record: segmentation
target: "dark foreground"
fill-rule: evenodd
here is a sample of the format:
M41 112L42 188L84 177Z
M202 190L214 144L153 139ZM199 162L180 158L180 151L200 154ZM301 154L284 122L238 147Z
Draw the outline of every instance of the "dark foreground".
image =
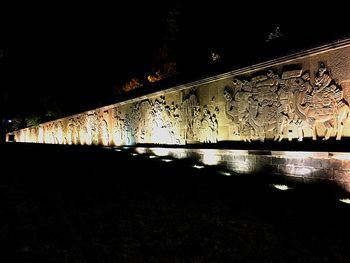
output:
M278 178L262 179L262 175L250 176L226 176L218 174L216 168L194 169L190 160L177 160L168 163L162 162L159 158L151 159L144 156L131 156L127 151L121 152L91 147L48 146L9 144L1 147L0 216L0 262L72 262L76 263L87 262L105 263L110 262L262 262L350 262L350 205L340 203L337 199L343 195L332 187L294 185L294 190L280 191L269 186Z

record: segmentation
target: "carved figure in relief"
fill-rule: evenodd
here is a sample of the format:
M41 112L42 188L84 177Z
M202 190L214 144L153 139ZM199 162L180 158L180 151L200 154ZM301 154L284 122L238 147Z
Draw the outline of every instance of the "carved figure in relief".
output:
M54 142L52 143L59 144L64 144L66 143L66 139L64 135L63 126L62 122L61 121L57 121L55 122L54 122L53 126L54 132L53 130Z
M91 144L91 140L90 135L88 129L88 123L87 116L86 114L82 114L76 118L77 127L78 135L79 140L78 138L79 143L83 145L86 144Z
M180 118L182 125L180 126L184 127L183 136L183 140L186 142L193 139L194 137L194 130L195 130L193 126L195 122L196 107L199 106L199 103L194 89L192 89L188 94L184 95L184 98L180 106Z
M315 76L314 86L310 79L310 74L301 70L295 70L283 72L282 77L269 70L266 75L260 75L252 78L250 81L233 79L233 84L237 93L233 94L226 88L223 95L226 100L225 110L226 116L238 125L239 131L244 140L249 141L253 139L257 135L262 142L268 133L272 133L274 140L281 141L284 137L284 130L292 124L296 125L298 130L298 140L301 141L304 136L304 130L308 128L312 129L313 139L317 139L317 124L321 124L325 127L324 140L329 139L333 132L335 132L337 141L341 139L342 133L346 120L349 119L349 106L343 97L343 92L340 86L336 84L329 74L327 69L322 63L319 69ZM249 126L253 128L254 132L249 132ZM250 136L250 139L243 136Z
M335 131L337 140L341 139L343 129L345 124L345 120L349 119L349 106L343 97L343 92L340 87L338 87L330 76L327 70L322 63L315 77L315 85L311 92L308 95L308 106L301 111L305 116L307 121L312 128L314 141L317 137L316 123L320 123L324 125L326 130L323 140L328 140L334 130Z
M100 114L99 117L99 136L103 145L109 145L109 131L108 124L106 120L103 115L104 114Z
M114 118L113 131L114 143L118 145L120 145L125 142L126 135L125 132L125 120L122 116L122 114L118 107L115 107L113 110L113 120Z
M67 129L67 133L66 131L67 137L67 143L70 144L77 144L79 140L78 130L77 126L78 126L75 118L70 118L68 122Z
M192 136L193 140L198 141L200 141L200 136L199 131L201 130L202 122L202 116L200 106L194 106L194 113L192 123L192 129L193 135Z
M169 137L169 143L174 144L179 144L183 142L181 138L180 127L179 116L180 118L178 106L174 101L169 106L165 105L165 127L168 133Z
M87 115L88 123L89 140L89 144L93 144L98 145L99 143L99 121L98 114L95 110L94 112L90 113Z
M215 113L211 113L207 105L204 105L203 109L203 113L201 121L196 123L197 129L199 128L200 130L199 134L197 135L197 139L202 142L207 143L213 143L217 142L218 132L218 122L216 116L216 115L219 111L218 108L215 108ZM197 111L198 114L201 111Z

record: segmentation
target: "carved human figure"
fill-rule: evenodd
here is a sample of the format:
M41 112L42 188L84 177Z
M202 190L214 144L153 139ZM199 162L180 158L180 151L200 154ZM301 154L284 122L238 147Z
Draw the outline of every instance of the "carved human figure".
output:
M198 100L194 89L192 89L188 94L184 95L184 99L180 106L180 111L179 109L180 114L181 126L184 127L183 130L183 135L181 136L186 143L189 140L194 139L195 129L194 125L195 121L196 107L199 106Z

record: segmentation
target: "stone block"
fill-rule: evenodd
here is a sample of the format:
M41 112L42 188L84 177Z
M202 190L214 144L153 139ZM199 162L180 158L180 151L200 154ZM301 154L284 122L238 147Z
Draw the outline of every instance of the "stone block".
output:
M328 158L328 168L338 169L342 169L342 165L343 166L342 160L330 158L329 160Z
M257 155L255 158L256 162L256 165L261 166L272 165L272 157L268 156L261 156Z
M306 166L309 166L315 168L322 168L323 166L322 161L324 160L320 159L310 158L306 158L305 160L304 158L304 163L302 163Z
M350 170L350 160L342 160L342 169L345 170Z
M287 166L288 164L292 165L303 166L304 164L304 160L301 158L286 158L286 162Z
M334 173L333 169L325 169L321 168L323 169L313 169L312 176L312 177L317 178L331 180L335 179L334 178Z
M228 153L224 153L226 154L223 154L222 159L224 162L232 162L234 159L234 155Z
M256 158L254 155L235 155L234 157L234 161L237 162L248 162L250 163L255 162Z
M313 171L313 168L311 167L300 166L296 166L295 169L295 176L303 177L312 175Z
M290 174L288 175L292 174L295 174L295 166L293 165L284 165L280 164L282 165L278 165L278 173L283 174L288 174L286 175Z
M350 181L350 171L346 170L344 170L334 169L334 179L338 181Z
M282 157L271 156L273 157L271 157L272 159L272 164L277 165L285 165L287 163L287 159Z

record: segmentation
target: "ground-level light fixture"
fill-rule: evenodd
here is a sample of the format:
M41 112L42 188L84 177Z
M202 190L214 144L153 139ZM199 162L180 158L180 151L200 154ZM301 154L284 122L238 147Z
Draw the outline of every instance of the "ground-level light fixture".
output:
M343 203L350 204L350 198L339 198L338 200Z
M231 176L231 173L226 171L219 171L220 174L227 176Z
M205 166L199 165L193 165L192 167L197 169L201 169L205 168Z
M271 186L279 190L284 191L292 189L288 186L283 184L272 184Z

